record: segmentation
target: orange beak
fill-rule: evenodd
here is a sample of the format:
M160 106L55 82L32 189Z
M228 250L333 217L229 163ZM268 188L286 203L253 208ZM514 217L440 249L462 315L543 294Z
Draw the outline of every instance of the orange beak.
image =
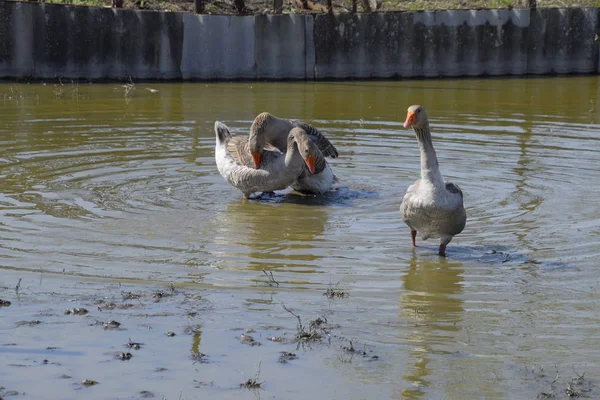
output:
M415 124L416 122L416 116L415 112L408 111L410 112L407 113L407 117L403 125L405 129Z
M312 156L310 156L305 159L305 162L311 174L314 174L315 172L315 158Z
M257 152L251 152L251 153L253 160L254 166L257 170L258 169L261 161L261 153Z

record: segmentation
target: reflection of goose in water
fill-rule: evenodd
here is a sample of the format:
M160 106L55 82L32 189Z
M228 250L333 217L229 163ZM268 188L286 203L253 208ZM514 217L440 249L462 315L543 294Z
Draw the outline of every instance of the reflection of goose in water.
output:
M249 268L257 270L266 269L275 269L279 267L288 266L304 268L295 272L313 272L315 268L315 262L320 259L317 237L325 232L327 221L327 209L323 207L310 207L291 203L277 204L250 202L229 202L224 212L220 212L217 216L217 229L215 233L214 242L223 249L219 252L219 257L229 264L241 268Z
M401 278L404 284L404 292L400 295L401 318L414 322L411 334L407 340L411 346L413 356L412 369L404 378L419 387L426 387L430 383L426 376L433 374L429 365L431 352L439 352L446 344L451 332L456 332L461 330L460 324L464 310L463 303L459 296L462 292L462 275L464 271L461 263L451 262L432 263L421 261L414 257L408 261L406 273ZM412 389L405 389L402 393L402 398L421 398L425 393Z

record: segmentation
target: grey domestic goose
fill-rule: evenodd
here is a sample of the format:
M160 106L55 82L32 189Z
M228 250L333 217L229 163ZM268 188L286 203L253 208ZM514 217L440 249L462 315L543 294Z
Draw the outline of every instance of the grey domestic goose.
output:
M249 198L251 194L258 192L271 192L277 190L283 190L292 184L304 170L305 165L314 172L314 165L311 159L312 155L311 148L313 144L306 133L300 128L293 128L289 133L287 141L287 148L285 154L276 149L269 152L263 151L264 158L258 168L253 168L245 164L244 160L240 159L239 154L248 154L240 146L244 147L244 140L239 141L232 135L228 127L217 120L214 126L216 136L215 153L215 160L220 174L226 181L243 193L244 197ZM238 151L231 151L227 148L236 149Z
M306 169L292 185L293 189L302 193L319 194L327 192L338 181L325 157L338 158L338 151L330 141L318 130L311 125L292 119L279 118L267 112L263 112L256 117L251 126L248 145L255 167L260 166L263 149L272 146L285 153L286 149L285 136L294 127L299 127L303 129L317 148L314 152L314 158L315 172L311 173Z
M401 218L410 228L412 247L416 246L415 240L417 232L421 232L424 240L431 238L440 238L439 252L440 256L446 256L446 247L455 235L461 233L465 226L467 218L463 203L463 193L458 186L450 182L445 182L440 171L436 153L433 146L428 119L424 108L418 105L414 105L408 108L407 118L403 125L405 128L412 127L416 136L420 149L421 178L409 186L401 202L400 209Z
M254 120L252 124L249 137L251 154L255 162L255 166L260 165L261 150L264 144L270 144L285 153L287 146L287 138L291 129L298 127L304 130L311 140L317 145L323 156L334 158L338 157L338 151L328 139L318 130L311 125L294 119L279 118L267 112L261 112Z

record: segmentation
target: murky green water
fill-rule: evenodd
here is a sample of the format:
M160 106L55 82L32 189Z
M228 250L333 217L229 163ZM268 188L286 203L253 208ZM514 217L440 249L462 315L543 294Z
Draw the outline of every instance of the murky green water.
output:
M79 398L83 389L91 398L134 398L144 387L168 398L276 398L280 399L467 398L535 398L541 391L563 397L574 370L600 385L599 280L597 271L600 252L600 77L389 82L241 84L139 84L127 97L121 85L54 85L0 84L0 298L11 300L13 306L0 308L0 386L26 393L25 398L41 398L51 389L59 398ZM303 119L326 131L341 155L331 163L341 181L339 189L319 198L280 197L266 202L247 201L221 178L214 163L214 120L221 120L240 133L247 131L253 117L261 111ZM436 242L429 241L411 252L408 228L399 219L398 207L405 188L418 177L419 155L413 132L401 128L407 107L415 102L427 107L443 175L462 186L469 218L466 229L449 244L447 260L435 255ZM136 322L129 329L108 334L90 324L106 315L92 305L96 298L121 297L120 281L133 291L173 283L187 292L182 302L157 307L170 315L116 314ZM331 331L331 341L297 350L300 359L278 365L277 352L297 347L265 340L273 332L294 332L297 320L282 309L282 302L307 320L323 314L337 327ZM114 361L109 354L134 335L152 344L129 362ZM87 323L60 314L75 299L91 307ZM239 344L235 328L257 328L262 347ZM253 376L260 360L264 388L256 393L238 387L239 382ZM343 352L344 337L380 358L376 360ZM80 380L95 373L100 385L84 389L59 377L63 373ZM350 297L329 301L323 295L326 287L337 283ZM165 342L163 330L183 330L188 323L197 329ZM189 359L189 351L207 353L210 363L200 364ZM272 271L280 286L266 286L262 269ZM42 328L18 325L18 321L38 319ZM61 350L48 355L44 348L58 344ZM192 321L180 316L191 310L198 312ZM169 365L157 380L154 368ZM45 357L61 365L40 366ZM14 288L20 276L23 280L18 297ZM32 376L42 389L31 388Z

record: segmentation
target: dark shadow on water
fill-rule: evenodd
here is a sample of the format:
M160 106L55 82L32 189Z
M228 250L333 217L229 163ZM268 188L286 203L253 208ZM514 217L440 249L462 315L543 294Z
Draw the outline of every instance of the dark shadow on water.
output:
M277 192L274 194L262 194L251 199L251 201L255 201L269 203L291 203L300 205L315 206L348 207L352 207L355 200L374 198L380 197L377 191L365 189L356 189L345 187L340 187L333 189L326 193L318 195L304 194L291 190Z

